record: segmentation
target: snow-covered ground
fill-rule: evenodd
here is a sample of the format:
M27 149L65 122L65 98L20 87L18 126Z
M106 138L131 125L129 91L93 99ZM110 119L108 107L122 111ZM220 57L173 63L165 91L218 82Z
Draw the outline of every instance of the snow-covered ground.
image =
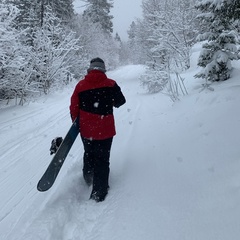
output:
M225 82L213 84L214 92L207 89L201 91L201 81L192 77L196 72L196 59L198 48L192 54L192 68L182 75L189 94L174 104L167 96L160 94L148 95L140 88L138 78L144 71L144 66L125 66L107 74L118 82L127 99L127 103L115 111L117 134L114 140L111 155L111 164L110 191L106 201L99 203L89 200L90 189L85 186L82 176L82 158L83 150L80 138L74 144L53 187L45 193L37 192L36 185L51 159L49 153L50 141L57 136L64 136L71 124L68 107L73 87L22 107L17 106L0 109L0 186L1 190L0 201L0 240L172 240L239 240L240 234L240 85L239 77L240 70L235 69L231 80Z

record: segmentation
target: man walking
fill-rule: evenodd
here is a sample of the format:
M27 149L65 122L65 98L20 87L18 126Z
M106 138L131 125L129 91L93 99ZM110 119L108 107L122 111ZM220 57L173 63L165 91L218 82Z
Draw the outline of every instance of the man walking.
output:
M88 185L93 185L90 198L98 202L104 200L108 192L109 187L108 182L110 169L109 164L110 153L113 137L116 133L115 128L113 112L113 107L119 107L126 102L125 98L120 88L114 80L108 78L105 73L106 71L104 61L100 58L95 58L90 61L90 66L84 79L77 84L71 98L70 110L72 121L79 117L80 133L84 147L83 166L83 177Z

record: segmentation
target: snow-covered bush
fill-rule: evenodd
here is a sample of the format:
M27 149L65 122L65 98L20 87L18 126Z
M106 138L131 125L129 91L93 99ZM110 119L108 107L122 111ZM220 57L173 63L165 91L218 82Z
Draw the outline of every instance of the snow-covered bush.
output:
M141 85L145 88L146 88L148 93L157 93L163 90L169 80L169 74L165 71L157 69L157 70L152 69L148 68L146 71L146 73L140 77Z
M169 96L173 102L174 102L180 99L180 96L183 96L188 94L187 90L184 83L184 80L179 73L170 74L169 72L160 69L155 66L154 68L150 68L150 67L147 68L145 74L144 73L141 77L140 75L140 82L142 87L147 89L147 92L152 94L155 93L161 92Z

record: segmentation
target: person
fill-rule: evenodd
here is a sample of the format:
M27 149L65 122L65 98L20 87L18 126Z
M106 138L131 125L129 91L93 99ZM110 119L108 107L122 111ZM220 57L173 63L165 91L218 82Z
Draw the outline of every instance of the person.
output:
M84 79L78 82L71 97L70 110L71 117L73 121L79 116L79 129L84 148L83 163L83 177L86 183L90 186L92 185L92 189L90 198L98 202L104 200L108 193L109 185L109 175L110 169L109 165L110 153L113 137L116 133L113 112L113 107L117 108L124 104L126 100L121 90L116 81L108 78L105 73L106 72L105 63L101 58L97 57L90 61L90 66L87 70L87 74Z

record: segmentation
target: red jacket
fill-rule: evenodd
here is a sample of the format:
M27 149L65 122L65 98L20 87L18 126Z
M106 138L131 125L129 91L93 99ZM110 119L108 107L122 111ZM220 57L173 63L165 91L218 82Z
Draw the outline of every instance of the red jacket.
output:
M115 128L113 112L113 107L119 107L126 102L125 98L122 93L120 88L114 80L108 79L106 75L102 72L98 70L92 70L86 75L84 79L79 82L76 86L71 99L70 110L71 116L73 120L79 116L80 134L85 138L96 140L101 140L113 137L116 133Z

